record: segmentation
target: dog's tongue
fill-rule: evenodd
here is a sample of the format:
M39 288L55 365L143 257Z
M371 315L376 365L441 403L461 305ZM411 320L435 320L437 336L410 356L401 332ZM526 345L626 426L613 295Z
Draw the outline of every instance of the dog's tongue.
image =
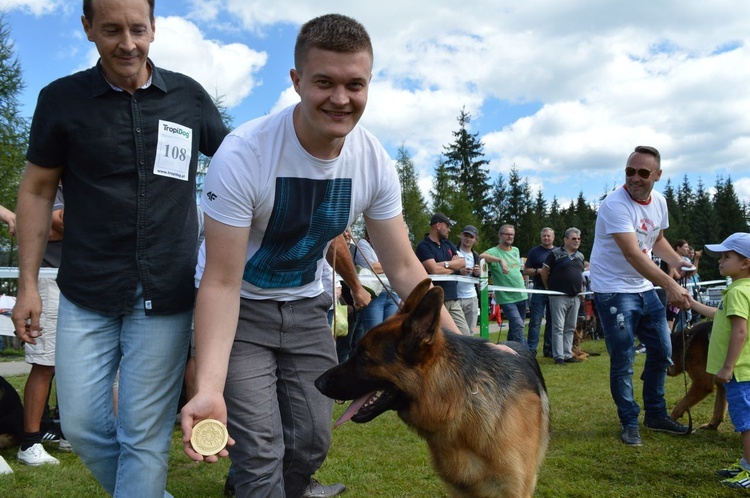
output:
M335 422L334 427L335 428L348 421L352 418L371 396L371 393L365 395L358 399L353 401L348 407L340 418Z

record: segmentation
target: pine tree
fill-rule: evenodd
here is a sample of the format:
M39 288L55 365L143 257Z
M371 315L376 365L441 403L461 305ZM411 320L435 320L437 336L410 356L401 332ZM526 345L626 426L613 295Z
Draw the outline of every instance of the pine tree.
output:
M14 54L14 47L10 37L10 31L5 22L5 18L0 14L0 204L11 210L15 210L18 188L25 164L25 152L27 147L28 123L20 114L18 96L24 87L20 64ZM10 238L6 225L1 225L0 230L0 266L17 266L17 257L14 239ZM15 280L0 286L0 293L15 293Z
M716 179L715 192L713 199L713 207L715 212L718 225L718 234L721 239L737 232L748 232L748 224L745 218L743 208L737 195L730 176L725 181L720 177Z
M507 195L508 199L508 210L505 222L516 226L517 235L523 228L520 224L524 216L531 206L530 197L530 188L527 181L522 179L515 164L512 166L508 181Z
M446 172L450 176L458 190L463 191L470 204L473 215L483 224L489 219L488 207L490 203L489 194L489 174L486 167L490 162L484 159L483 145L478 137L478 133L472 134L466 129L471 120L471 115L462 108L458 118L459 130L453 132L454 142L448 146L444 146L444 163Z
M695 248L699 248L708 243L716 243L715 241L723 240L718 232L718 226L712 202L709 193L705 188L701 179L699 178L696 192L692 203L691 216L691 228L695 240L691 242ZM700 265L699 269L699 273L702 280L708 280L718 277L718 270L716 265Z
M504 224L507 217L508 210L507 185L503 174L499 173L492 186L491 194L488 212L489 212L489 223L485 224L489 226L489 232L485 235L490 235L494 237L502 224Z
M433 183L433 188L430 193L433 201L432 212L443 212L450 211L451 207L449 201L451 192L456 191L456 185L447 171L445 163L438 161L435 168L435 175Z
M419 188L417 175L412 157L404 144L402 144L397 151L396 165L402 190L403 215L410 235L413 248L418 244L421 239L417 234L422 234L429 223L430 218L425 200Z

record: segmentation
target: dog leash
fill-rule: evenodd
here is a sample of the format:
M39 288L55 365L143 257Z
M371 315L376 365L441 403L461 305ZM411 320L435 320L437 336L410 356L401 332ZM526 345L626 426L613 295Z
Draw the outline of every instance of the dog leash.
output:
M686 359L688 347L689 331L687 316L687 310L681 308L677 318L672 325L672 334L679 319L682 324L681 335L683 342L682 361L684 389L685 391L685 399L687 399L688 391L688 384L686 366ZM690 435L693 431L693 421L689 403L686 409L688 417L688 427L686 432L681 435ZM679 282L681 286L686 287L687 281L687 277L682 275Z
M389 285L385 284L380 276L373 268L371 263L364 252L365 251L359 250L359 252L370 270L382 286L388 297L397 307L402 312L402 305L400 301L396 299L394 294ZM358 247L359 240L355 243Z

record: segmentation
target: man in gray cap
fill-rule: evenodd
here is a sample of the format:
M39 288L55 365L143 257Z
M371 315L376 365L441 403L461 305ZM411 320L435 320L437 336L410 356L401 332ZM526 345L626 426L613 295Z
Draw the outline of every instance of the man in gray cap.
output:
M458 252L459 256L464 258L465 262L465 267L460 270L460 275L478 277L480 273L479 268L479 254L472 248L478 242L478 232L477 228L471 225L466 225L462 231ZM478 313L479 315L477 285L470 282L457 282L457 295L469 329L473 334L473 329L477 324Z
M448 240L451 226L456 223L441 212L433 215L430 222L430 231L418 245L416 249L416 254L429 275L459 275L465 267L465 261L454 244ZM471 334L471 329L467 323L458 297L456 281L440 281L433 284L442 287L444 292L444 304L460 331L467 335Z

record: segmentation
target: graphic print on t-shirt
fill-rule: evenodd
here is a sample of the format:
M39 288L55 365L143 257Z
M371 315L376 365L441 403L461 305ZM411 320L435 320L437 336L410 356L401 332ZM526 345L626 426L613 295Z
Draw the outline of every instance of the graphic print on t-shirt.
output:
M301 286L314 282L318 261L324 256L323 251L327 243L347 227L350 212L352 183L350 178L319 180L301 178L276 178L274 205L261 245L258 250L246 264L243 275L245 281L260 288L284 288Z

